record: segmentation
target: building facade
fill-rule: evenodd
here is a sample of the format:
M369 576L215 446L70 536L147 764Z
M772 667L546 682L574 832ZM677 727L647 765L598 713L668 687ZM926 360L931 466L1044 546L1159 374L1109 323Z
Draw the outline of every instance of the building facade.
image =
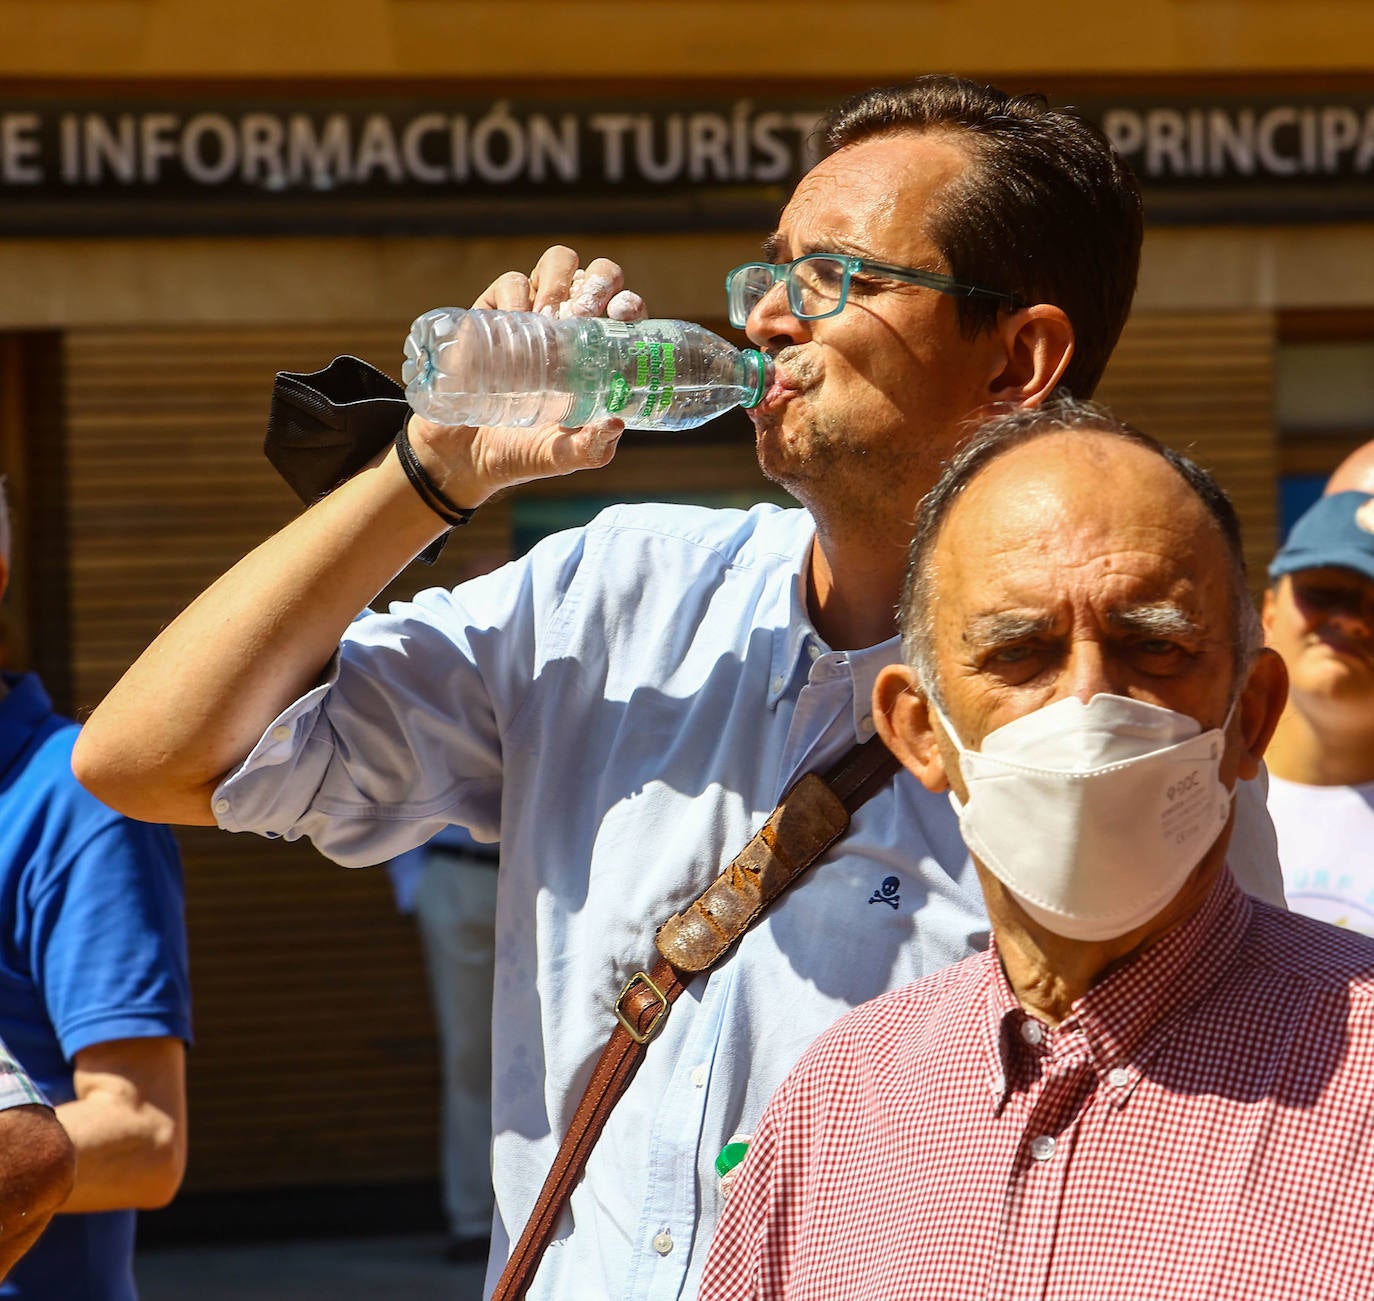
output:
M260 453L272 373L315 369L347 350L397 373L407 324L428 307L467 304L500 270L528 267L554 241L619 260L656 315L697 319L723 331L723 274L755 254L805 156L815 116L848 91L930 70L957 70L1014 89L1036 88L1095 119L1134 163L1146 191L1149 223L1137 309L1100 394L1127 417L1217 469L1242 510L1255 573L1262 573L1282 521L1350 448L1374 432L1374 13L1359 0L1146 0L1118 13L1080 0L1055 6L1053 31L996 0L858 0L853 4L502 0L345 0L332 4L206 6L192 0L0 0L0 458L16 515L17 562L4 620L7 662L42 669L64 709L88 710L174 611L297 508ZM199 1042L190 1063L195 1136L187 1193L421 1181L434 1171L435 1063L421 969L408 924L393 914L383 874L341 872L308 850L197 831L184 834ZM630 436L608 471L530 487L489 506L440 569L402 574L394 593L505 558L528 538L622 496L741 500L765 496L744 424L727 419L693 437Z

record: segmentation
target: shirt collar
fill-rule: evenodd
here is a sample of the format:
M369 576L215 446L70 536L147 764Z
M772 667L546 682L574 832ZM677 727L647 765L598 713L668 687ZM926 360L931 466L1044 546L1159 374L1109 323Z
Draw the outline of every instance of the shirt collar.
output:
M895 633L892 638L873 646L849 653L848 660L854 686L853 703L854 727L856 737L862 742L875 735L872 714L873 689L877 675L883 667L901 661L900 639Z
M4 680L9 689L0 702L0 779L5 776L17 757L28 747L35 731L51 712L51 703L39 679L36 674L13 675L5 674Z
M1011 1076L1015 1057L1014 1046L1009 1037L1016 1034L1025 1015L1011 990L996 954L995 945L991 945L974 959L984 966L983 1013L978 1023L980 1044L986 1069L990 1105L1000 1115L1010 1093L1012 1084Z
M767 703L773 710L789 691L797 675L805 677L821 655L836 655L824 642L812 623L807 603L807 573L814 535L814 531L807 533L799 553L794 556L790 580L786 585L786 605L774 636ZM880 669L901 659L900 637L895 634L892 638L860 650L838 653L850 672L853 685L853 721L856 738L864 740L873 735L871 704L874 683Z
M788 691L797 672L808 642L820 647L824 646L810 619L806 599L806 571L813 535L808 534L800 556L796 557L790 580L785 587L786 605L774 636L767 705L773 710Z
M1105 1096L1113 1107L1125 1106L1151 1057L1166 1043L1182 1017L1227 969L1238 951L1254 910L1248 897L1237 886L1226 868L1195 914L1092 988L1074 1004L1069 1016L1057 1027L1044 1026L1021 1008L992 949L982 1034L995 1107L1000 1110L1010 1092L1037 1073L1025 1070L1026 1054L1052 1056L1058 1042L1081 1030Z

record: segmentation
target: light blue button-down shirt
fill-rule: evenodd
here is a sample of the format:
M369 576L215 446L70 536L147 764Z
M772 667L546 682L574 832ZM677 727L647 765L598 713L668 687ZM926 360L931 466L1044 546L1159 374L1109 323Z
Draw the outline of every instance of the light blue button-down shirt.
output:
M495 1260L522 1227L613 1020L612 1004L627 977L653 961L653 930L703 889L764 821L790 783L873 734L868 700L877 669L897 658L896 640L857 654L829 651L807 618L802 577L815 526L806 512L762 506L746 512L646 506L613 508L584 529L546 539L522 560L453 591L431 590L385 614L366 614L350 628L329 680L287 709L213 800L222 827L312 839L325 854L351 866L387 860L453 821L502 844L494 1014ZM810 1041L850 1006L960 958L984 940L982 898L948 805L903 774L859 811L848 833L744 940L737 953L680 998L602 1137L535 1283L535 1297L693 1297L721 1200L713 1161L734 1133L751 1131L773 1089Z
M899 657L896 639L861 652L831 652L806 615L804 575L815 524L806 512L761 506L746 513L670 506L612 508L585 529L554 536L496 574L361 618L349 630L329 679L284 712L213 799L221 826L310 839L326 854L350 866L384 861L454 822L501 846L494 1018L494 1274L524 1223L614 1020L612 1006L627 977L652 963L654 928L693 899L756 831L797 776L825 767L873 732L869 701L877 670ZM774 1088L817 1034L855 1004L959 959L986 942L984 905L949 805L903 773L856 813L849 831L743 940L736 953L679 999L595 1150L530 1295L555 1298L693 1297L722 1202L713 1161L733 1134L751 1131Z

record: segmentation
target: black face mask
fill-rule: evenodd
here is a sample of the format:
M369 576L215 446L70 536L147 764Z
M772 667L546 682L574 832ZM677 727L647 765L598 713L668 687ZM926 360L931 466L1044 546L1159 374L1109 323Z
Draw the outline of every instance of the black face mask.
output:
M318 500L361 469L393 439L409 413L402 387L375 367L355 357L341 355L320 371L304 374L279 372L274 385L264 447L269 462L307 505Z
M324 369L310 373L278 372L274 386L263 448L268 460L306 505L314 503L364 467L392 441L410 414L401 385L365 361L348 355L337 357ZM442 548L446 535L430 545L420 558L432 564Z

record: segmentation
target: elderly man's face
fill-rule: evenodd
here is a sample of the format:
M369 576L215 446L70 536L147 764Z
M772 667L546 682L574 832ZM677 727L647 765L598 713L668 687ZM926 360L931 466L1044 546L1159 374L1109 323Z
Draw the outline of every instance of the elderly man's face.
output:
M975 479L951 510L935 549L936 588L935 651L947 713L965 744L977 749L989 731L1069 695L1086 701L1099 692L1127 696L1187 714L1207 729L1220 726L1227 714L1233 679L1233 621L1226 545L1203 505L1166 462L1146 450L1107 436L1056 433L1004 454ZM964 796L953 748L940 736L940 756L957 794ZM1230 784L1238 769L1234 743L1222 776Z
M1374 717L1374 582L1350 568L1319 567L1284 575L1266 595L1263 620L1267 643L1281 655L1288 667L1291 697L1298 709L1308 712L1330 706L1344 711L1361 710Z

